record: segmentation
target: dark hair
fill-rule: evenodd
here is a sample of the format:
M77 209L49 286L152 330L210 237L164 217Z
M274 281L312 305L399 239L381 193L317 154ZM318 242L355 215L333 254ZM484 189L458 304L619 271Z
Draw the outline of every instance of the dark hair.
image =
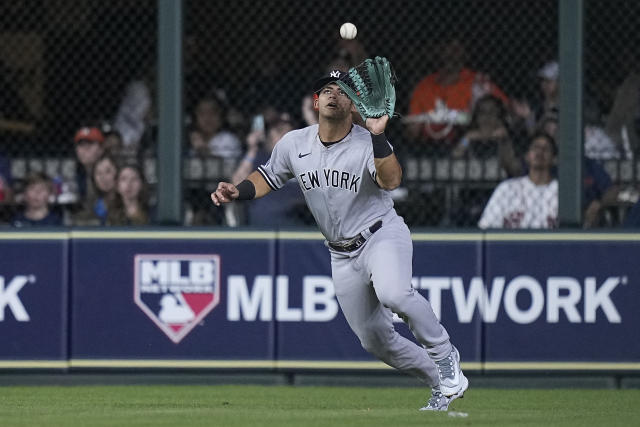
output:
M552 122L556 123L556 125L559 121L558 113L556 108L555 108L550 111L543 114L536 124L536 128L540 131L544 132L544 128L547 123Z
M142 187L138 199L141 215L135 218L131 218L127 217L123 199L121 195L116 190L116 195L108 207L108 214L107 221L108 225L144 225L150 223L149 194L148 185L142 170L137 164L125 164L120 167L117 176L117 180L120 176L122 171L129 168L137 172L142 183Z
M197 111L201 104L206 103L211 103L218 112L220 119L220 127L218 131L229 128L228 117L229 105L226 100L226 95L217 91L213 91L205 94L197 99L193 108L192 116L190 117L192 129L196 130L198 129L197 118Z
M32 172L26 177L25 182L25 190L28 186L40 183L45 183L50 187L50 191L53 191L52 182L51 178L47 174L43 172Z
M116 180L118 175L120 168L118 163L112 155L108 153L104 153L102 156L97 159L92 169L91 174L91 181L94 189L99 196L104 196L105 194L99 189L95 180L95 176L97 165L103 161L107 160L111 162L115 168L116 172Z
M209 102L215 105L219 109L222 116L225 116L229 108L229 104L226 92L222 89L217 89L213 89L208 91L201 96L197 98L194 106L193 107L194 114L200 104L204 102Z
M558 155L558 149L557 144L555 140L551 135L546 132L540 130L536 132L529 138L529 142L528 146L530 147L534 140L538 139L539 138L545 138L551 145L554 155Z
M478 107L481 103L492 102L497 105L498 111L498 117L503 125L508 130L510 129L508 119L507 111L506 107L501 99L491 94L487 94L479 98L474 105L471 120L469 125L469 129L473 129L477 127Z

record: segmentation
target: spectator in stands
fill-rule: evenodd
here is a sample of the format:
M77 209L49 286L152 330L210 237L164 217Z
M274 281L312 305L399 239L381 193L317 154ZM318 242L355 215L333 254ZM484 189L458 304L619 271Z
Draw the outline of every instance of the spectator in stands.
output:
M612 139L615 146L625 152L628 146L631 152L636 155L640 152L640 55L634 52L633 54L628 56L631 70L621 85L617 88L613 106L607 118L606 125L606 132ZM632 49L637 49L634 45Z
M62 219L56 212L52 211L49 204L53 200L54 192L52 181L46 174L39 172L27 176L25 188L23 195L24 209L13 218L12 223L13 227L46 226L58 226L62 225Z
M138 167L131 165L127 165L120 169L117 176L116 187L116 194L107 208L107 225L117 226L130 225L148 225L151 221L151 210L149 204L149 192L142 172Z
M75 215L73 221L74 225L106 225L108 209L108 206L113 204L116 194L116 181L118 170L116 162L112 156L105 153L96 163L93 169L92 178L92 183L95 189L95 197L89 201L82 211Z
M603 214L608 207L616 204L620 188L619 186L613 183L610 176L601 164L597 161L583 156L583 197L582 204L584 209L583 218L583 228L594 228L603 226Z
M544 64L539 70L537 74L539 81L539 95L529 103L529 101L521 101L513 100L511 105L516 116L523 121L530 134L535 133L541 120L548 115L558 116L559 106L558 79L559 75L559 64L555 59Z
M504 156L505 152L511 155L515 142L526 141L526 135L517 135L510 127L507 109L501 99L489 94L480 98L475 104L470 126L452 153L453 158L463 157L484 159L493 157ZM484 187L480 188L470 185L460 188L453 203L453 211L450 219L451 223L457 226L476 226L483 209L493 190Z
M137 77L128 82L113 122L113 126L118 132L121 137L123 154L127 156L136 156L139 152L141 147L144 134L148 129L153 117L153 97L152 92L155 85L155 81L156 69L155 65L151 63L143 67L143 72Z
M553 131L548 131L551 135L555 135L555 127L557 127L557 118L559 114L559 88L558 84L559 70L559 64L555 60L546 63L538 72L540 83L539 97L530 105L527 101L512 101L513 110L517 118L521 119L530 134L545 126L554 126ZM605 130L600 111L593 97L586 94L583 108L584 130L584 152L587 157L595 159L605 159L630 158L631 152L628 141L621 141L617 144Z
M217 178L229 180L232 172L236 167L242 153L242 144L237 135L229 130L227 125L226 104L221 97L221 92L217 91L216 93L202 97L196 104L193 116L192 127L188 135L188 155L194 157L215 157L221 159L223 164L219 171L225 173ZM236 225L228 222L233 218L233 215L228 218L223 215L221 210L212 210L208 204L202 202L207 199L206 195L210 193L208 189L200 187L187 189L185 196L187 204L186 222L191 225L200 225L219 224ZM225 209L232 210L231 206Z
M501 146L505 146L507 141L512 138L509 126L507 114L507 110L501 99L495 96L489 94L479 98L474 107L470 124L462 138L452 153L453 157L462 157L466 154L475 157L486 158L497 154Z
M105 153L115 157L126 156L127 152L123 152L123 145L124 147L122 136L118 130L107 122L102 125L102 130L104 137L104 141L103 145Z
M273 198L263 198L252 201L247 207L249 225L275 227L289 225L303 225L304 221L300 217L304 212L297 212L304 206L304 197L298 184L293 179L273 194ZM277 142L287 133L295 129L294 123L289 115L281 112L276 118L266 122L264 130L256 129L247 136L247 152L232 177L232 183L237 184L243 180L254 170L268 161Z
M9 159L0 154L0 203L7 202L11 202L13 198L11 168Z
M616 202L620 188L613 184L609 175L601 164L596 160L583 156L583 202L584 214L583 225L586 229L601 226L602 213L610 206ZM528 166L525 161L517 158L513 150L506 147L500 158L501 165L510 177L519 176L527 173ZM557 133L558 121L556 114L548 113L539 123L539 129L555 138ZM557 170L554 166L554 175Z
M508 179L498 185L485 208L478 224L481 229L494 228L556 228L558 224L558 182L553 173L557 152L555 141L551 136L545 133L537 133L531 138L530 143L526 156L526 161L529 169L528 174L517 178Z
M103 144L104 140L104 134L96 127L82 127L76 133L74 137L76 157L78 162L76 170L76 187L74 193L77 201L83 203L94 196L95 192L91 177L95 162L101 157L104 152Z
M407 124L406 132L409 139L415 142L428 143L425 148L447 153L453 147L460 137L463 129L470 123L472 109L476 101L483 95L491 94L502 100L506 104L508 100L505 94L484 74L465 67L466 57L465 47L459 39L451 38L445 42L439 52L440 58L438 70L422 79L414 89L410 102L409 115L405 120Z
M207 156L213 156L236 161L242 154L242 148L239 138L231 132L225 129L226 122L225 107L221 101L215 96L205 96L199 100L195 108L194 115L194 128L190 133L189 138L191 155Z
M638 200L630 209L627 213L623 225L626 228L640 228L640 200Z

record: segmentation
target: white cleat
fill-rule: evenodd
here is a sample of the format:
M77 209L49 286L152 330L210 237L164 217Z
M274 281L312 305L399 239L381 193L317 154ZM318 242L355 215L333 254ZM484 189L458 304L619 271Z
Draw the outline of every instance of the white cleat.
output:
M468 379L465 377L460 368L460 356L458 350L452 345L452 352L445 358L435 362L438 369L440 384L440 389L443 395L449 398L453 399L461 397L467 389L469 384Z

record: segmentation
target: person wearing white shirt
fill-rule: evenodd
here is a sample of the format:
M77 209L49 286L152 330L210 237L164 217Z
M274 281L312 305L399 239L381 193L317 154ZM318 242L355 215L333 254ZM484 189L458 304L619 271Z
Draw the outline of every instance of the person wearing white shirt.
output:
M545 133L536 133L531 139L525 159L529 167L528 175L516 178L509 179L499 184L493 193L483 212L478 225L481 229L498 228L528 228L543 229L558 228L558 182L553 173L553 168L556 162L557 148L555 141L551 136Z

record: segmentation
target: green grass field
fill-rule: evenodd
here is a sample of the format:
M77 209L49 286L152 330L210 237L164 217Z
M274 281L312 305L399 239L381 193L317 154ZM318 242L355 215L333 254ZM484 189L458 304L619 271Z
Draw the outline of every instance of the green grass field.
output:
M447 413L421 412L417 410L426 401L427 392L419 388L380 388L284 386L67 386L62 387L38 386L0 387L0 425L4 427L15 426L320 426L408 426L419 425L528 426L627 426L640 424L640 390L610 390L470 389L463 399L455 401L449 411L468 415L454 418Z

